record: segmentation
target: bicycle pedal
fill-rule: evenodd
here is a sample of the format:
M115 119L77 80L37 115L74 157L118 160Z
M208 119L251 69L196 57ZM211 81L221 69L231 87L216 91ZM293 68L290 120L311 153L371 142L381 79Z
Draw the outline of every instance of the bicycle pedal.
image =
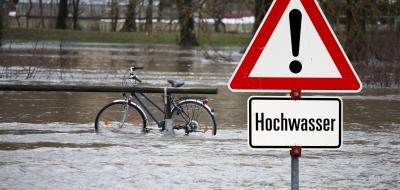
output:
M146 129L142 131L146 134L150 132L152 130L150 129Z
M172 129L180 130L182 127L179 125L174 125L176 126Z

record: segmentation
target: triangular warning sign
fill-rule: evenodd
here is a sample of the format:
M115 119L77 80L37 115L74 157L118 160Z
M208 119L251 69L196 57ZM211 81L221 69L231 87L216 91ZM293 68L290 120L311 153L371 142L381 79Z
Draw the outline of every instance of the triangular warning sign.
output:
M292 90L299 90L309 92L358 92L362 89L362 85L349 60L343 50L320 8L316 0L275 0L251 42L229 83L229 88L233 91L257 91L286 92Z

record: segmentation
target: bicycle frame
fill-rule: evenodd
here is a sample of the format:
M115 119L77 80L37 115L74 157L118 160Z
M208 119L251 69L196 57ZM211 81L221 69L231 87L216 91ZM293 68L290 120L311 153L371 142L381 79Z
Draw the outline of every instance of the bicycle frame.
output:
M138 95L140 95L143 97L162 113L164 114L164 118L166 118L168 113L160 106L155 102L155 100L143 93L131 93L131 97L132 96L134 100L136 100L145 111L146 113L150 115L150 116L156 123L158 127L159 128L164 129L164 125L163 121L159 121L152 111L149 108L139 97ZM170 102L169 106L166 106L166 109L171 109L171 105L181 110L177 105L175 101L170 101ZM184 120L188 123L191 122L186 118L190 118L187 114L183 112L182 115ZM169 93L167 96L171 96Z
M158 110L165 115L166 113L166 111L160 106L155 102L155 100L143 93L131 93L132 96L134 100L136 100L145 111L146 113L150 115L150 116L157 124L159 128L163 128L164 126L162 122L163 121L159 121L152 111L149 108L140 98L138 95L140 95L146 99L144 100L146 100L150 103ZM176 103L172 101L173 106L177 106L174 104Z

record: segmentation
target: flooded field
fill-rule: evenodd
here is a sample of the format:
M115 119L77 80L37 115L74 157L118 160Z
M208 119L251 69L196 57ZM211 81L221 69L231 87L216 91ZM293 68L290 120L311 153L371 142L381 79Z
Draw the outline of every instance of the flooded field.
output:
M51 43L16 43L4 44L1 55L0 76L0 83L34 83L123 85L123 80L130 65L138 65L146 67L137 73L144 82L143 86L167 86L166 79L181 79L186 81L185 86L197 87L202 86L210 86L219 88L219 95L209 95L210 104L215 110L219 131L216 137L203 137L187 136L169 137L156 133L140 135L109 133L94 134L93 125L96 114L102 106L111 101L123 97L118 93L6 92L0 92L0 185L0 189L197 189L287 189L290 185L290 157L288 151L250 150L247 145L246 104L249 93L231 93L226 87L229 78L241 56L239 47L222 47L215 50L195 49L181 49L175 46L147 46L92 44L61 44L52 41ZM357 95L342 95L344 102L344 144L342 149L326 151L305 150L300 162L300 184L302 189L398 189L400 185L400 88L374 88L367 84L367 88ZM152 97L160 101L160 95L155 93Z

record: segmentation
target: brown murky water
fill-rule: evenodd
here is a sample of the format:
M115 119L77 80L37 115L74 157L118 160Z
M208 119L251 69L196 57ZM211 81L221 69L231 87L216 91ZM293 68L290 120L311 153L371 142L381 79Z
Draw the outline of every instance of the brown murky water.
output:
M215 109L219 132L215 138L170 138L153 134L146 136L132 136L121 134L107 134L97 135L93 133L93 123L95 116L102 106L111 101L123 97L118 93L11 92L0 92L0 181L0 188L13 189L35 188L40 189L68 189L73 188L95 189L114 188L129 189L133 188L154 189L165 187L176 189L194 188L199 189L256 189L260 188L275 189L288 189L290 181L290 161L287 151L252 151L247 147L246 118L246 103L249 93L231 93L226 87L229 78L241 56L239 47L219 48L215 51L199 49L183 49L173 46L144 46L93 44L64 44L61 52L58 43L37 44L33 49L31 43L14 43L3 46L0 65L0 83L53 83L72 84L77 83L94 84L121 85L130 65L145 66L144 70L138 72L146 86L167 86L166 79L181 79L186 81L186 86L210 86L219 88L219 94L209 96L211 106ZM306 189L395 189L399 188L400 174L399 146L400 128L400 88L368 88L358 95L340 95L344 100L344 145L341 150L327 151L306 151L301 162L301 186ZM99 180L94 177L100 174L107 180ZM160 95L153 93L152 97L160 101Z

